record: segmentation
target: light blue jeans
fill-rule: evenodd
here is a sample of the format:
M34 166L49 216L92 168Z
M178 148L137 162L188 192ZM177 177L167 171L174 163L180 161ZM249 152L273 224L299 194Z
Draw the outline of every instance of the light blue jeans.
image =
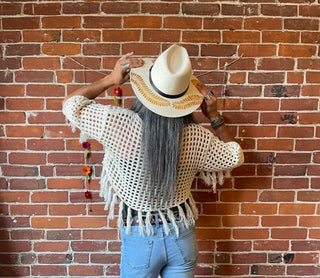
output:
M126 226L121 229L122 246L121 247L121 262L120 267L121 273L120 278L157 278L160 273L161 278L193 278L198 258L198 249L195 234L195 227L185 228L182 222L177 222L180 232L178 238L171 222L169 225L171 231L170 235L166 235L162 224L153 225L154 230L154 234L150 236L140 236L138 225L131 227L132 233L126 235Z

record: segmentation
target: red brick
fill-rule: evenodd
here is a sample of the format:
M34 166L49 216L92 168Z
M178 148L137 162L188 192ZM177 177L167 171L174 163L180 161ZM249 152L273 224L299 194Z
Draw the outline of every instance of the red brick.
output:
M311 154L309 153L278 153L276 157L275 162L278 164L301 164L310 163L311 161Z
M258 139L257 144L257 149L260 150L286 150L288 151L293 150L294 146L294 142L293 139Z
M309 83L320 83L319 79L320 75L320 72L306 72L306 82Z
M267 177L247 177L243 178L236 178L235 183L235 188L242 189L267 189L271 188L272 180L271 178Z
M255 202L257 199L257 192L255 191L245 191L237 190L236 192L230 191L225 191L221 192L221 196L220 197L221 201L226 202Z
M40 53L40 46L36 44L18 44L14 45L7 45L6 48L6 55L9 56L24 56L39 55Z
M4 4L0 4L0 15L16 15L21 13L21 9L22 5L18 3L2 3Z
M300 72L287 72L287 83L294 83L299 84L303 83L304 77L304 73Z
M318 199L319 201L320 192L310 191L300 191L302 192L298 192L297 200L299 201L312 202L317 202Z
M143 40L143 41L150 42L179 42L180 38L180 31L178 30L155 30L149 29L151 30L143 30L142 36Z
M0 122L2 124L14 124L25 123L25 113L23 112L0 112L1 119Z
M61 218L63 217L40 217L36 216L38 217L33 217L31 218L31 222L32 228L39 229L37 228L48 229L60 229L67 228L68 226L68 219L67 217Z
M40 240L44 238L44 231L38 230L30 230L32 229L25 230L27 229L22 229L20 230L16 229L11 231L11 238L17 240L25 239L26 240L32 240L37 239L35 240Z
M86 55L95 55L93 56L102 55L119 55L120 53L120 49L118 44L109 44L105 43L107 44L87 44L83 46L83 54ZM101 78L101 74L98 74L99 78Z
M215 240L229 239L231 235L231 233L230 229L226 229L216 228L218 229L211 228L209 229L203 228L201 229L197 229L196 232L196 238L202 240L208 240L217 239Z
M272 43L270 42L279 43L298 43L299 41L299 32L295 32L291 31L292 32L286 31L283 32L279 31L263 31L262 34L262 42L265 43Z
M70 263L70 262L66 256L66 254L61 254L57 253L59 254L39 254L38 259L39 264L63 264Z
M23 139L0 139L0 150L7 150L5 151L12 150L24 150L25 148L25 140Z
M229 203L219 204L215 203L213 204L203 204L203 210L204 214L215 215L234 215L238 214L239 209L239 205L237 204L227 204Z
M260 73L254 72L256 73L249 73L248 76L248 82L254 84L264 84L283 83L284 81L285 76L283 72L265 73Z
M258 65L258 69L263 70L293 70L294 68L295 62L293 59L287 58L263 58L259 60Z
M58 277L67 275L67 270L66 266L58 265L32 265L31 270L32 275L37 276L43 276L41 275L50 276L58 276Z
M262 228L256 229L248 229L245 228L241 229L234 229L233 231L233 235L234 239L239 239L243 240L248 239L268 239L269 237L269 230L267 229L260 229ZM234 261L233 263L235 263Z
M242 84L246 83L246 73L244 72L238 72L236 73L231 73L229 76L229 82L232 83Z
M237 254L232 254L232 262L235 264L259 264L266 263L267 261L267 254L263 253L239 253Z
M295 216L262 216L261 221L262 226L269 227L281 227L292 226L296 226L297 224L297 217Z
M178 3L143 3L142 1L141 6L141 12L144 14L163 14L167 15L172 14L179 14L180 8L180 4Z
M26 252L30 252L31 250L31 242L29 241L14 241L10 240L12 241L0 241L0 249L2 252L13 253Z
M246 15L251 16L258 15L258 5L244 4L237 4L239 5L231 4L222 4L222 8L221 13L223 15L239 15L243 16Z
M160 53L160 45L157 43L151 43L147 42L149 43L126 43L122 45L122 53L128 53L132 51L133 51L135 55L139 55L156 56ZM111 68L111 66L113 66L114 63L112 63L112 65L108 66L111 61L110 57L106 59L104 59L104 68Z
M95 277L99 276L103 276L104 272L104 268L103 266L99 266L81 265L70 265L69 268L69 274L72 276L83 276L81 275L90 276L95 276Z
M100 7L99 3L95 3L85 2L83 3L63 3L62 6L62 12L65 14L95 14L99 13L99 9Z
M139 3L129 2L125 3L125 5L122 3L113 2L109 2L107 3L102 3L101 10L104 13L113 15L114 14L127 14L138 13L139 11Z
M292 251L318 251L320 247L320 242L318 241L314 241L311 240L307 241L292 241Z
M107 225L107 218L105 217L72 217L70 220L70 227L75 228L95 228L106 227Z
M31 201L34 203L63 203L68 201L68 192L60 191L55 192L49 191L45 191L47 192L33 192L33 193L31 197Z
M289 241L287 240L283 241L279 240L266 240L262 241L255 241L253 244L253 250L257 250L266 251L270 250L271 251L287 251L289 247Z
M117 28L121 28L121 17L111 16L106 16L108 17L102 16L103 17L97 16L84 16L83 18L82 16L83 23L83 27L87 29L88 28L92 28L96 29L98 25L100 29ZM128 3L125 5L120 4L122 5L120 6L126 6Z
M46 69L51 70L60 69L60 67L61 67L59 58L55 57L42 57L36 58L27 57L23 58L23 65L24 69L32 69L30 70L37 69Z
M120 255L114 254L91 254L91 261L92 263L103 264L119 264L120 262Z
M57 241L76 240L80 240L81 238L81 232L82 231L73 229L71 230L66 229L62 230L48 230L47 233L47 240ZM64 250L65 248L65 244L68 242L63 242L61 245L62 248L60 249ZM50 245L52 243L49 243L49 247ZM45 251L47 250L43 250L41 251Z
M57 81L59 83L71 83L73 79L73 72L71 71L56 71Z
M290 57L310 57L316 54L316 50L315 46L309 45L290 45L280 44L279 49L279 56Z
M128 16L123 19L123 28L160 28L162 23L162 19L161 17L153 16Z
M0 31L0 42L3 43L16 43L21 41L21 37L20 32L16 31ZM1 49L0 52L1 54Z
M58 3L53 3L35 4L28 4L28 3L24 5L24 14L35 15L59 15L60 13L61 5Z
M199 227L220 227L221 225L221 217L217 216L200 216L198 220L196 222L196 226Z
M93 229L83 230L83 239L98 240L108 240L108 250L111 251L120 251L120 247L121 243L119 242L118 241L111 244L110 239L117 239L118 230L117 229L113 229L107 228L109 229L102 229L104 230L98 229Z
M26 92L28 96L32 96L51 97L64 97L65 95L64 87L62 85L58 85L46 84L45 85L41 84L30 84L26 86Z
M43 99L31 98L7 98L6 103L6 108L9 110L43 110L44 108L44 101Z
M4 30L7 29L14 30L35 29L39 29L40 22L39 17L20 17L16 18L2 18L2 26Z
M318 85L304 85L306 86L302 86L301 95L304 96L320 96L320 86Z
M314 128L312 127L279 127L278 134L279 137L298 138L309 138L313 137L314 132Z
M234 265L219 265L219 266L215 268L215 274L218 275L227 276L231 276L240 275L238 276L249 274L249 266L240 265L236 265L232 264Z
M262 4L261 7L261 13L264 15L271 16L292 17L297 16L298 11L296 5L287 5L283 4L279 5L269 4Z
M15 78L16 82L20 82L27 83L32 82L45 83L49 83L53 82L54 78L54 76L53 72L49 71L17 71L15 74Z
M182 13L188 15L208 15L212 16L214 15L218 15L220 11L220 6L216 4L194 3L182 3Z
M276 55L276 52L277 50L275 45L266 45L268 44L261 45L253 44L247 45L243 45L243 44L239 46L238 52L244 55L244 57L255 57L272 56Z
M17 164L24 165L28 164L29 165L33 165L46 164L46 154L44 153L20 153L14 152L16 153L10 153L9 156L9 160L10 164Z
M226 252L245 252L252 251L252 242L250 241L237 241L231 240L233 241L219 241L217 244L217 251Z
M27 167L29 166L22 166L4 165L6 166L2 166L2 171L4 176L10 176L15 177L15 176L19 177L26 176L32 177L37 176L39 175L39 171L37 166Z
M140 39L140 30L104 30L102 34L102 40L105 42L118 42L135 41L139 41Z
M68 216L69 215L84 215L86 212L85 205L77 205L73 204L69 205L70 204L65 204L63 205L49 205L49 214L52 215Z
M259 224L259 217L257 216L223 216L222 219L223 226L228 227L244 227L258 226Z
M15 96L24 96L24 86L22 85L14 85L10 84L12 85L0 85L0 96L12 97Z
M277 205L275 204L259 204L243 203L245 204L241 204L241 214L245 214L264 215L268 215L268 214L272 215L277 213Z
M105 251L106 249L106 242L104 241L75 241L71 242L71 247L73 251L80 252L89 252L93 251L93 250L97 252L100 251Z
M81 46L79 44L71 43L44 43L42 46L42 52L47 55L57 55L61 56L74 55L80 54L81 50Z
M43 126L21 126L15 125L13 126L6 126L6 133L7 137L43 137Z
M291 191L280 191L275 192L271 191L264 191L260 194L259 199L259 201L264 202L294 202L294 200L295 192Z
M175 17L171 16L173 17L165 17L164 20L163 27L169 29L201 29L201 24L202 22L200 18L184 17Z
M279 210L279 214L288 214L301 215L314 214L315 210L315 205L313 204L280 204Z
M19 69L21 66L21 59L19 58L0 58L0 68L3 69Z
M284 19L284 29L295 30L318 30L319 28L319 24L318 20L312 19L302 19L298 18L300 19Z
M223 38L222 42L225 43L259 43L260 41L260 33L251 31L252 32L246 31L223 31Z
M315 276L319 275L319 268L316 266L302 266L304 265L299 266L295 266L291 265L293 266L288 266L287 273L289 275L303 276L307 276L312 277L310 276Z
M263 18L259 17L255 18L254 17L252 18L248 18L244 20L244 29L253 30L281 30L282 28L282 19L280 18Z
M62 38L64 42L86 42L84 43L93 42L100 42L101 40L101 31L93 30L74 30L70 31L68 30L64 30L62 34Z
M23 33L23 41L26 42L53 42L58 41L60 40L61 32L62 31L52 30L47 30L43 31L39 30L24 30Z
M45 29L65 29L80 28L81 22L81 17L79 16L52 16L48 17L43 17L42 20L42 27Z
M301 37L301 41L302 43L306 43L317 44L320 38L320 33L318 32L310 32L304 31L303 33L302 31Z
M242 27L242 18L231 18L223 17L225 18L220 18L214 17L216 18L204 18L203 21L204 29L225 29L230 30L241 29ZM187 21L190 18L186 18Z
M60 112L36 112L34 113L29 115L28 120L29 123L32 124L60 124L65 123L65 116Z
M4 275L6 277L12 277L16 276L23 277L28 277L30 273L30 267L28 266L21 266L16 265L12 266L2 266L1 269L2 275Z

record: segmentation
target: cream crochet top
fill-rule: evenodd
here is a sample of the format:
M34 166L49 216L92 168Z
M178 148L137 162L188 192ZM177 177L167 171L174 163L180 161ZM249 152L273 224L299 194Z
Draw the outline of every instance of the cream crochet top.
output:
M63 112L72 125L80 129L83 142L89 137L98 140L104 147L105 155L103 161L103 171L102 169L100 196L106 200L105 210L110 206L109 217L114 217L114 205L119 202L119 214L118 223L121 227L122 219L123 202L128 206L127 219L127 232L130 232L131 214L131 208L138 211L140 234L152 233L152 226L147 220L142 222L142 216L146 214L146 219L150 219L151 213L156 211L161 215L166 214L174 225L178 234L178 227L175 223L174 216L170 208L178 207L180 215L187 227L193 224L198 215L196 206L190 190L195 176L200 172L200 177L209 185L215 187L218 179L219 183L223 183L224 174L243 163L243 155L241 147L235 142L223 143L208 130L197 124L187 124L184 129L177 176L177 188L175 188L173 196L163 196L161 188L154 189L148 182L147 175L143 167L143 160L144 152L141 148L142 126L142 120L137 114L130 110L114 106L102 105L83 96L73 96L66 101L63 108ZM164 221L165 230L169 232L168 223ZM180 206L184 204L185 210Z

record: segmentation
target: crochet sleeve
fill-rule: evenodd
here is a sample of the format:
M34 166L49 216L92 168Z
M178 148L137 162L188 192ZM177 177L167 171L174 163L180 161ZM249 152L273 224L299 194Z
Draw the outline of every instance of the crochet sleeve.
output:
M84 136L92 138L100 141L102 132L105 127L105 106L99 104L94 101L87 98L83 96L73 96L66 101L63 107L63 112L66 117L71 123L72 126L80 129Z
M209 147L206 154L203 166L200 172L200 177L207 185L211 185L215 191L217 182L221 185L223 184L225 175L226 177L230 177L230 171L234 168L240 166L244 161L243 151L240 146L237 142L228 142L226 143L215 137L212 133L210 142Z
M225 143L217 138L218 137L213 136L209 147L207 153L205 162L203 166L203 171L224 171L240 166L244 161L242 149L238 143L233 141L231 142Z

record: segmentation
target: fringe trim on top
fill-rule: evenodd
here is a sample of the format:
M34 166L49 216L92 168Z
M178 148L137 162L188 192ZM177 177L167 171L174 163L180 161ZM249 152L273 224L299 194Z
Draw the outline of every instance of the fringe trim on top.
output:
M188 228L196 223L194 222L198 217L198 210L196 206L195 201L191 195L184 203L178 205L179 216L181 220L187 229ZM113 190L111 186L108 189L104 188L100 193L101 197L105 197L104 198L106 202L105 206L105 210L109 210L108 219L114 219L115 206L118 202L118 198L117 194ZM154 229L151 223L152 213L148 210L144 216L143 211L138 211L139 228L139 232L141 236L150 235L154 234ZM169 235L171 232L167 219L169 219L173 226L175 233L179 236L179 228L174 214L172 210L168 209L163 211L159 210L153 213L160 215L164 229L166 234ZM131 233L131 228L133 219L132 214L132 208L128 207L127 211L126 226L126 233L129 234ZM124 207L124 202L120 200L119 205L118 219L117 222L119 228L123 227L122 214ZM186 212L182 209L182 204L184 205Z
M214 172L210 172L202 171L199 176L206 184L212 186L212 188L215 192L216 191L216 187L218 182L221 186L224 182L224 178L229 178L231 175L230 176L231 170L229 169L225 171Z

